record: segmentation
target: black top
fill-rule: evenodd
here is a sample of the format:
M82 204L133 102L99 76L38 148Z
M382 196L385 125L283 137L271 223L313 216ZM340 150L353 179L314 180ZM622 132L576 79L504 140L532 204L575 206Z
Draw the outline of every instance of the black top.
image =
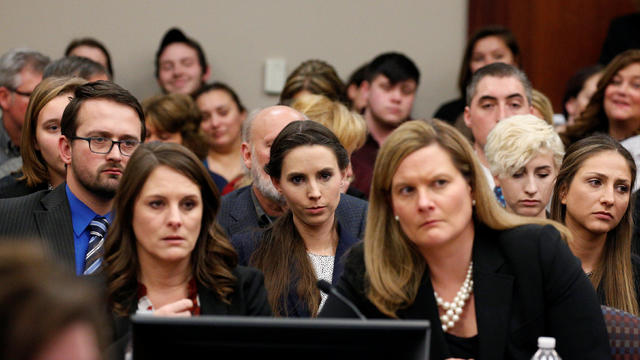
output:
M463 97L456 99L452 100L441 105L436 111L432 117L445 121L451 125L455 125L456 122L459 116L463 114L466 106L466 101Z
M477 358L478 354L478 334L472 337L466 338L459 337L449 333L445 333L444 335L452 357L464 359L473 359Z
M267 298L267 294L264 286L264 278L262 272L256 269L242 266L238 266L231 271L236 278L236 285L233 293L229 296L230 303L228 304L219 299L216 293L200 284L197 285L199 299L200 303L201 315L229 315L252 316L271 316L272 314ZM131 325L129 317L113 316L113 328L114 340L107 350L110 359L123 359L127 345L131 336ZM135 313L137 309L137 298L135 303L131 304L131 314Z
M21 171L20 173L11 174L4 177L0 179L0 198L10 198L22 196L30 194L41 190L45 190L49 187L47 183L42 183L34 187L28 187L27 184L26 179L22 180L17 180L23 175Z
M563 359L603 359L610 358L609 342L599 303L593 287L583 272L579 261L571 252L556 229L551 226L527 225L500 231L477 225L472 254L473 264L474 298L478 336L477 359L530 359L537 349L537 337L542 336L551 336L557 339L557 351ZM426 319L432 322L430 359L441 359L451 357L452 351L442 330L428 269L423 274L418 292L413 303L396 312L399 319ZM366 296L364 248L357 244L348 255L343 275L336 287L338 291L353 302L367 318L386 318ZM319 317L356 317L351 310L334 297L330 295Z
M635 286L636 300L640 306L640 256L635 254L631 254L631 261L633 273L633 278ZM598 287L597 292L601 305L607 305L605 296L604 291L602 287L603 283L601 281Z
M626 50L631 49L640 49L640 13L633 13L616 18L611 21L606 38L603 45L599 61L599 63L605 66L617 55Z

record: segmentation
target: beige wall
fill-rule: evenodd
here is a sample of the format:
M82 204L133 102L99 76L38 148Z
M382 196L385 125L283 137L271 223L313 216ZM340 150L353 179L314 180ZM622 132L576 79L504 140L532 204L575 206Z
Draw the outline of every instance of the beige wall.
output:
M333 64L342 78L346 79L355 68L381 52L392 50L403 52L415 61L423 74L413 114L417 117L430 116L440 103L456 96L455 84L466 32L467 5L465 0L396 0L375 2L367 0L271 0L263 1L225 0L162 1L122 0L97 1L65 0L8 0L0 2L0 16L2 27L0 34L0 53L17 46L33 47L54 58L60 57L71 38L91 35L104 42L112 54L117 82L142 99L158 91L153 74L154 54L163 34L169 27L178 26L188 35L201 42L212 68L212 79L226 82L236 89L248 108L273 104L278 98L263 93L263 68L266 57L282 57L286 59L288 73L305 59L318 58Z

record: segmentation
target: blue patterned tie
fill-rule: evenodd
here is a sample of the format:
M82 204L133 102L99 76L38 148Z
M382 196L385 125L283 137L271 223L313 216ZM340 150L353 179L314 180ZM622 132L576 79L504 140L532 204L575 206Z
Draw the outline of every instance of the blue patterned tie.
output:
M85 258L85 264L83 274L88 275L95 273L101 268L104 251L104 235L105 235L109 224L106 218L102 217L95 217L88 226L90 234L90 238L87 251Z

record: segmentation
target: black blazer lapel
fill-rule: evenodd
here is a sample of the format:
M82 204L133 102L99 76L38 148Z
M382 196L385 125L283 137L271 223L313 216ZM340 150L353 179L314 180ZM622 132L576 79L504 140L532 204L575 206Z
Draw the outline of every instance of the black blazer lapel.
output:
M449 353L440 322L437 305L435 299L433 288L429 278L429 270L426 269L422 277L420 286L414 302L410 307L398 311L397 313L399 318L418 319L425 319L431 321L431 352L432 358L439 359L445 358Z
M513 285L514 279L513 275L497 273L505 261L498 246L499 242L498 235L487 229L479 230L474 243L473 256L474 266L473 275L477 325L479 336L479 359L503 359L506 348L513 293Z
M338 229L338 234L339 238L334 259L334 264L331 285L336 285L342 274L344 269L344 256L347 251L354 245L358 242L358 239L349 233L348 229L340 223L339 221L337 225Z
M75 270L75 248L71 214L66 194L65 185L63 183L40 200L44 210L34 210L34 217L41 239L57 258L61 260L65 265L69 266Z
M229 312L229 308L227 304L219 300L217 296L207 288L199 284L198 285L198 294L200 302L201 310L201 315L227 315Z

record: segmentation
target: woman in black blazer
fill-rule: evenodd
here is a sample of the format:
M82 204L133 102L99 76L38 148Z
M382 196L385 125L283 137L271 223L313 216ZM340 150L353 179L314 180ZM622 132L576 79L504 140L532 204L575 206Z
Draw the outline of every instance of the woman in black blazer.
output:
M237 254L215 220L220 200L214 184L200 160L183 146L170 143L150 143L141 145L132 156L124 173L114 203L115 218L106 237L104 260L109 304L115 317L115 341L122 347L128 341L128 316L134 313L152 313L159 316L228 315L271 315L261 272L237 265Z
M558 353L565 359L601 359L609 357L608 338L595 292L582 272L579 263L562 240L562 236L570 236L566 228L544 219L526 218L508 213L497 204L470 145L454 128L442 122L417 120L403 124L390 135L381 148L375 165L364 244L354 248L348 257L338 291L354 302L367 317L381 317L427 319L432 323L431 358L529 359L537 349L538 336L556 337ZM330 296L321 317L350 317L355 316L336 298Z

